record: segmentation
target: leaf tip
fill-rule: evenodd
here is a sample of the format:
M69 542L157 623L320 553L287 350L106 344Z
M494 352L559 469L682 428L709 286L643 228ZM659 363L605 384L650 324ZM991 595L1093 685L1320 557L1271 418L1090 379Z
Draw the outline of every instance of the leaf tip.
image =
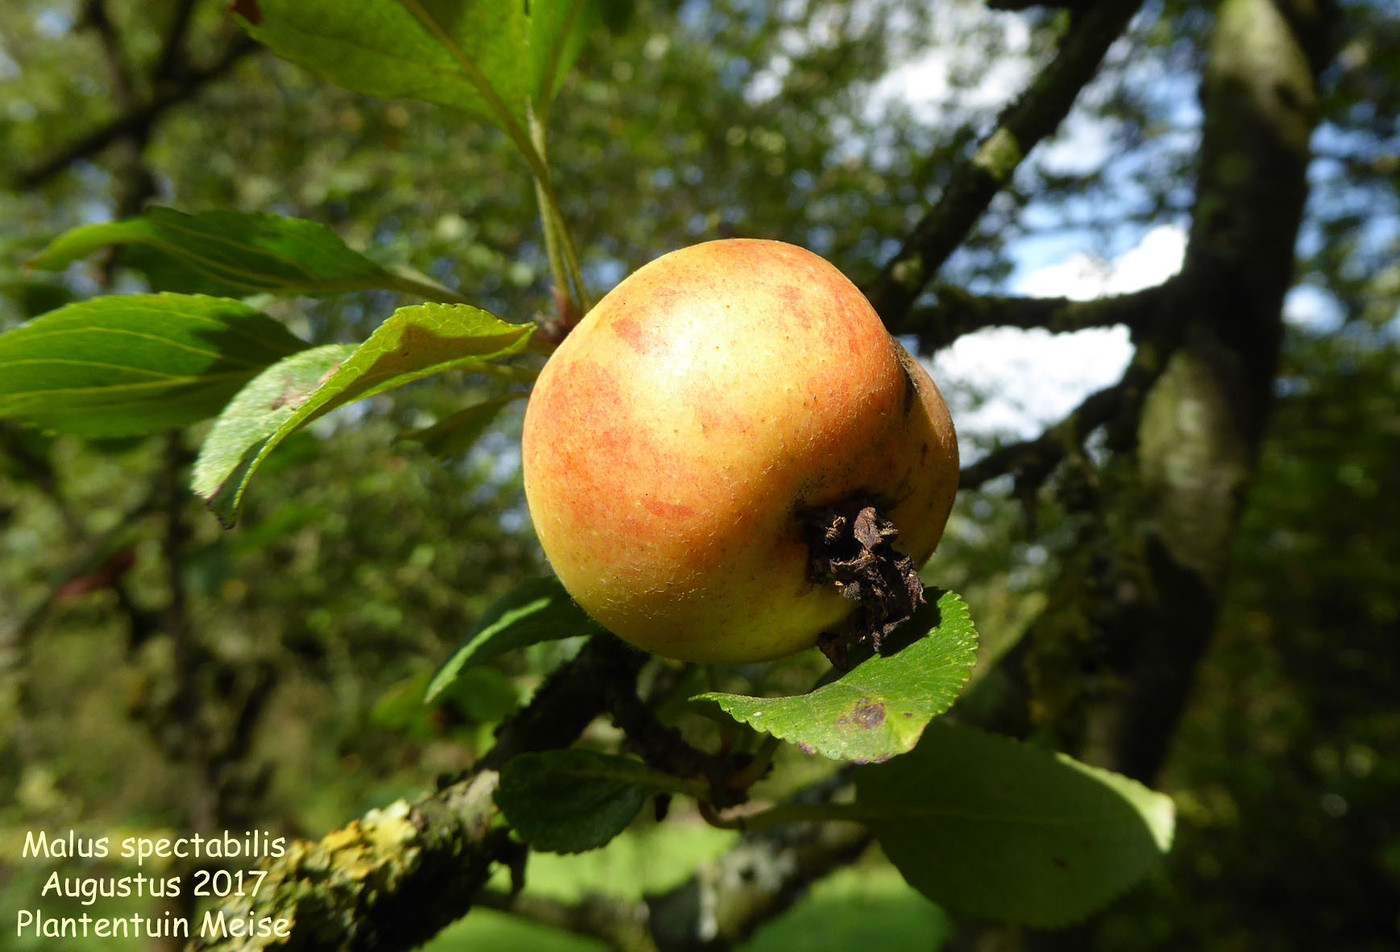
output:
M234 528L237 524L241 508L237 499L231 502L222 492L223 486L221 485L207 495L197 490L196 494L203 500L207 509L216 516L222 529L227 530Z

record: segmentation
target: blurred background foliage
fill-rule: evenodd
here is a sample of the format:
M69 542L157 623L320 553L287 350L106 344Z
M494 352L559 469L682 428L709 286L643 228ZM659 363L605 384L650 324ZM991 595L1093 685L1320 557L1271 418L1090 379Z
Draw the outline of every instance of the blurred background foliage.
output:
M52 437L0 422L0 906L28 903L50 868L17 860L23 830L243 828L314 834L467 764L567 647L554 646L503 659L439 709L418 704L426 680L493 597L544 568L523 505L515 447L520 403L472 451L441 461L394 437L507 387L451 374L335 413L278 451L252 488L240 527L228 533L171 482L202 434L111 443ZM1393 949L1400 940L1400 439L1400 198L1400 27L1384 0L1352 0L1329 75L1297 275L1310 319L1290 322L1276 411L1238 543L1221 623L1162 780L1181 810L1178 844L1165 874L1116 906L1092 929L1095 949ZM553 307L529 177L501 134L433 106L365 100L239 44L222 4L11 0L0 7L0 246L0 330L73 298L145 287L140 270L99 258L52 278L22 271L23 260L68 226L132 214L144 200L200 209L268 210L320 220L378 260L416 267L511 321L550 314ZM721 235L776 237L813 247L859 281L872 276L1009 94L1047 58L1062 12L990 13L979 2L684 0L614 0L551 115L550 161L595 294L661 251ZM1021 171L942 275L974 291L1003 290L1027 249L1057 247L1112 256L1187 213L1200 116L1194 99L1209 6L1164 0L1148 4L1057 136ZM963 497L928 578L965 594L991 653L1012 645L1039 610L1076 533L1050 488L1028 504L995 482ZM752 948L850 948L875 936L887 950L935 948L946 928L941 915L874 859L867 871L826 881L806 905L758 934ZM592 858L536 861L531 887L568 894L603 876L622 890L653 888L727 839L685 823L645 829ZM268 303L294 331L316 342L362 339L398 302L389 294ZM438 940L441 948L580 947L491 913L477 913ZM87 134L166 96L177 96L136 137L44 167ZM935 53L947 84L922 90L915 65ZM976 706L999 688L995 671L966 703ZM973 455L1004 434L964 434ZM171 66L162 59L178 26L182 53ZM225 70L194 79L237 49Z

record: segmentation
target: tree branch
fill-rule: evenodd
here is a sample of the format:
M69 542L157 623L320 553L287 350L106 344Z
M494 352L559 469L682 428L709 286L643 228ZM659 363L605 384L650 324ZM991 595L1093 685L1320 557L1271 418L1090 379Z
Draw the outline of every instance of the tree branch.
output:
M864 292L892 332L904 333L907 312L927 283L968 234L995 194L1008 184L1020 163L1037 143L1053 132L1069 111L1080 91L1095 74L1109 46L1125 29L1141 3L1136 0L1101 0L1074 20L1053 61L1038 74L1033 84L1001 114L992 133L983 139L977 151L955 171L936 204L915 226L902 248Z
M1003 475L1015 474L1015 494L1027 502L1061 462L1070 457L1085 459L1085 470L1089 470L1084 448L1085 440L1099 427L1109 425L1109 448L1119 450L1131 449L1145 395L1160 374L1172 352L1180 345L1181 325L1176 319L1174 302L1181 290L1176 277L1163 284L1122 296L1087 302L1071 302L1059 322L1050 324L1052 330L1069 330L1064 321L1077 319L1122 318L1111 322L1128 324L1137 344L1132 360L1117 383L1088 395L1074 410L1030 440L999 447L980 460L961 469L960 489L976 489ZM1025 307L1022 317L1040 313L1053 322L1056 309L1054 298ZM1042 326L1032 323L1011 326Z
M104 0L88 0L83 9L81 23L94 29L98 34L113 83L114 96L119 109L126 110L132 107L136 100L136 83L134 74L128 62L115 26L111 19Z
M646 657L609 636L599 636L546 682L528 707L499 730L497 745L466 778L446 780L437 792L374 811L315 842L295 842L283 856L263 864L270 872L256 896L232 899L221 910L226 919L287 919L292 923L290 937L202 938L192 941L190 949L373 950L389 952L415 947L479 903L601 939L626 952L729 949L796 901L812 882L855 860L871 841L870 833L855 823L796 823L745 834L734 847L673 891L638 903L599 897L574 906L528 896L481 892L495 863L517 864L520 847L510 841L493 801L501 764L525 751L567 746L598 714L607 713L622 685L632 685ZM805 802L825 802L844 786L844 772L799 796Z
M619 952L661 952L651 935L648 926L648 912L644 903L598 894L590 894L573 903L528 893L511 893L485 888L477 896L476 905L511 914L520 918L566 932L598 939Z
M950 344L962 335L990 327L1042 328L1056 334L1123 324L1136 333L1154 325L1168 296L1168 285L1162 284L1131 293L1088 300L1075 300L1063 297L1047 298L992 296L979 296L950 285L935 286L936 302L909 310L900 332L917 336L922 352L931 352Z
M574 659L546 680L527 707L497 729L494 746L482 759L479 769L498 769L513 757L526 752L566 747L576 739L595 717L607 711L609 692L622 684L633 684L647 656L610 635L594 636Z
M1282 305L1292 278L1296 240L1308 192L1309 145L1320 111L1319 77L1329 55L1328 37L1339 8L1330 0L1225 0L1218 7L1202 85L1204 124L1192 226L1180 280L1181 341L1144 401L1135 457L1128 461L1136 487L1116 500L1112 520L1130 527L1136 546L1120 548L1109 571L1138 580L1132 595L1098 607L1099 650L1108 658L1106 681L1119 687L1086 712L1085 756L1148 783L1160 768L1191 688L1193 674L1215 625L1238 525L1272 404L1283 332Z
M748 754L713 754L697 749L685 740L680 730L662 723L651 706L639 698L632 683L615 683L605 686L605 702L615 725L625 734L628 746L653 768L683 778L702 778L708 783L713 804L722 808L742 803L748 797L744 786L731 786L731 779L741 776L740 771L752 761Z
M257 43L244 34L235 39L217 60L205 67L190 71L182 85L157 91L149 101L140 104L27 169L22 169L11 176L12 188L29 189L39 186L75 162L92 157L118 141L146 135L163 114L171 108L192 98L207 85L223 76L244 57L259 48Z
M160 56L152 72L152 80L157 86L175 79L184 67L187 53L185 41L189 28L196 0L178 0L170 14L171 18L162 43Z
M647 900L651 932L661 952L724 952L747 940L760 925L780 915L797 902L811 884L858 859L874 839L866 827L847 823L792 824L744 835L729 851L699 869L687 882L667 893Z
M1112 459L1104 469L1103 488L1049 591L1048 605L1013 652L1024 662L1013 669L1014 688L992 714L1027 731L1054 731L1057 747L1150 784L1163 764L1215 625L1240 513L1250 487L1273 392L1282 329L1281 306L1291 280L1296 236L1307 194L1308 146L1316 115L1329 24L1339 11L1331 0L1224 0L1219 5L1201 94L1205 119L1190 240L1173 305L1181 328L1142 402L1131 452ZM1071 932L1020 937L990 936L984 947L1058 951L1092 945L1092 924Z
M1084 441L1092 431L1115 416L1124 401L1124 384L1122 380L1110 386L1092 393L1062 420L1050 426L1040 435L1032 439L999 447L975 463L962 468L958 487L963 490L974 490L1003 475L1016 474L1018 496L1026 483L1032 490L1039 487L1055 468L1069 455L1082 452Z
M496 745L467 777L448 781L436 792L374 811L315 842L295 841L283 856L264 863L269 873L256 895L233 899L221 909L226 918L287 919L291 924L289 938L204 936L192 940L190 949L246 950L273 947L283 950L393 951L413 948L467 913L497 861L510 862L519 849L508 841L493 800L500 765L522 752L568 746L606 706L606 685L634 682L645 657L608 635L591 639L575 658L548 679L525 709L498 730Z

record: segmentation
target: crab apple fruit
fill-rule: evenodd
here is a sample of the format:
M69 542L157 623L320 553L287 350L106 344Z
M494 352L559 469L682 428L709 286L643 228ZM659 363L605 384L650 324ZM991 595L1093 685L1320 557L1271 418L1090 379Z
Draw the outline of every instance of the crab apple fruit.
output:
M947 520L958 481L958 454L953 425L943 398L927 372L888 334L870 304L844 275L817 255L781 241L730 239L699 244L660 257L626 278L581 320L546 363L528 403L521 443L527 503L544 552L563 585L584 610L624 640L659 655L690 661L738 663L771 659L809 647L853 612L854 603L811 572L803 522L815 511L855 499L870 500L899 531L893 546L920 566L935 549Z

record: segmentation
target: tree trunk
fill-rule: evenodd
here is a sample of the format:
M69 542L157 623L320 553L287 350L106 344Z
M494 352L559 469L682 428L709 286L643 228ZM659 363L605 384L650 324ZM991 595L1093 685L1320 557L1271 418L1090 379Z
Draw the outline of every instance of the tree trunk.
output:
M1226 580L1233 542L1270 412L1283 332L1282 303L1293 278L1294 248L1307 194L1308 144L1318 115L1318 76L1328 56L1328 31L1337 10L1329 0L1223 0L1218 9L1202 85L1203 141L1190 237L1182 273L1168 284L1165 316L1140 338L1136 361L1152 379L1135 426L1096 478L1098 492L1047 608L1020 648L1029 710L1007 717L1025 729L1050 731L1062 749L1150 784L1160 772L1191 689L1194 670L1210 641ZM949 949L1055 951L1093 947L1091 925L1063 932L1032 934L1010 929L964 929Z
M1193 672L1214 627L1237 527L1271 408L1283 331L1282 304L1293 277L1294 248L1306 198L1309 142L1318 114L1317 78L1324 61L1331 6L1311 0L1227 0L1219 6L1202 88L1205 123L1190 241L1175 297L1183 336L1144 401L1135 451L1117 462L1134 470L1106 495L1097 525L1117 536L1107 576L1116 583L1087 613L1098 621L1095 640L1103 649L1103 689L1085 710L1081 753L1088 759L1150 783L1162 764L1190 689Z

